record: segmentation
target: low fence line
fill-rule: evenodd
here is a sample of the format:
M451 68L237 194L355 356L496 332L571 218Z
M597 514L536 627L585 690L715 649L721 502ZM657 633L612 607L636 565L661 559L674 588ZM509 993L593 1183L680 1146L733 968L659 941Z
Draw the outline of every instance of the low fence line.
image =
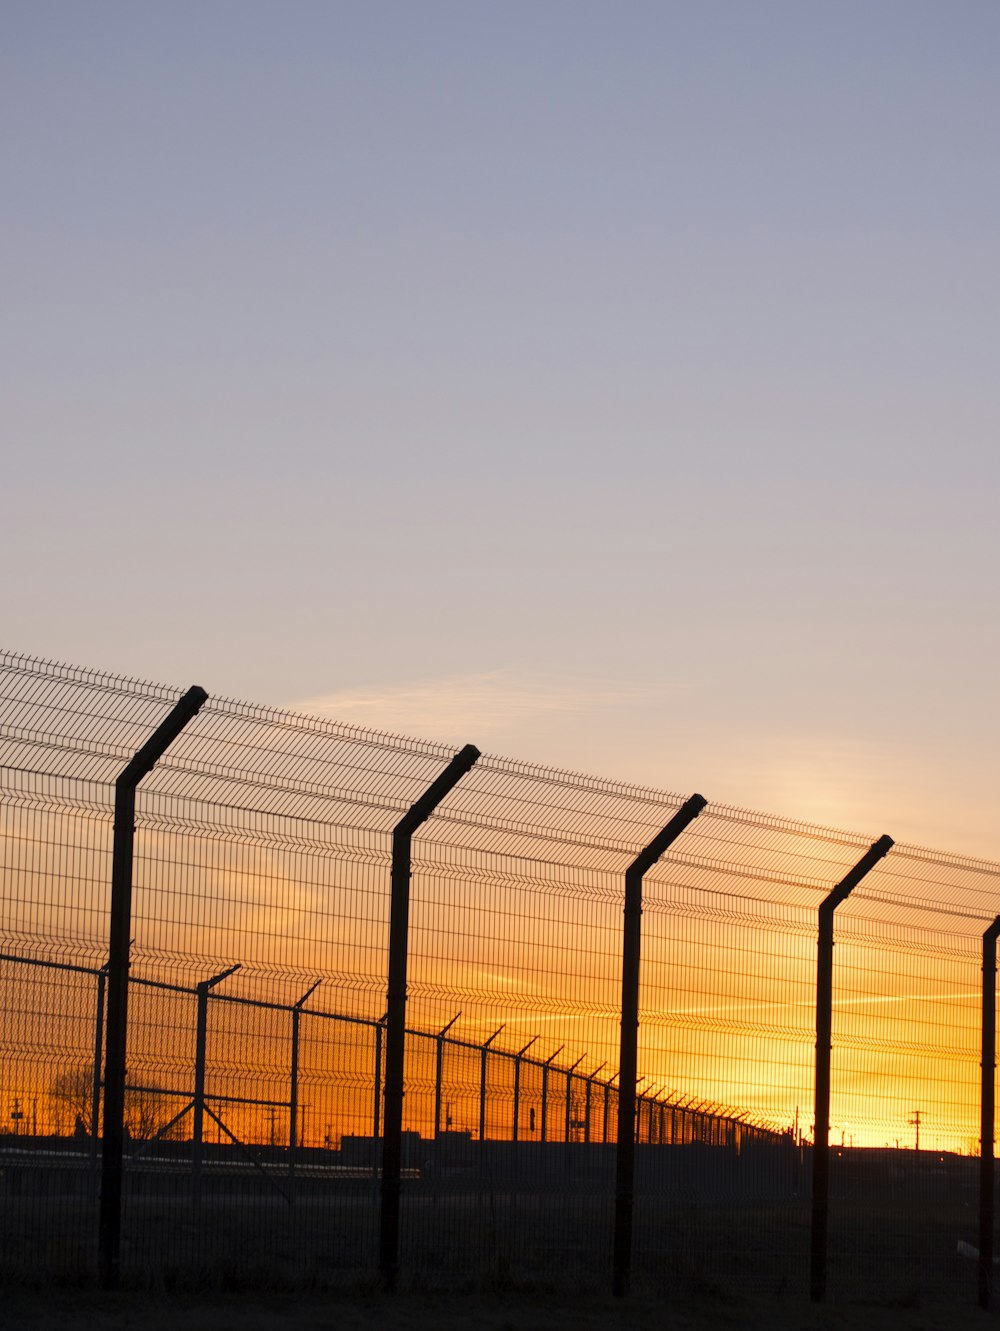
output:
M617 1075L600 1077L600 1067L590 1072L576 1072L585 1056L568 1066L524 1052L448 1034L407 1027L408 1038L435 1046L436 1050L475 1053L484 1059L530 1068L540 1073L542 1089L539 1119L528 1129L542 1142L548 1140L549 1079L554 1073L564 1079L565 1093L561 1097L568 1127L584 1145L592 1143L592 1116L587 1112L581 1120L570 1119L568 1107L573 1101L574 1089L583 1091L585 1105L598 1094L604 1101L601 1144L609 1143L608 1121L617 1117L618 1088L612 1085ZM635 1141L647 1144L673 1144L696 1141L709 1145L737 1146L748 1140L781 1140L786 1134L720 1106L696 1105L675 1095L655 1096L638 1091L636 1098ZM205 1041L197 1039L191 1088L168 1087L128 1081L125 1089L136 1094L185 1098L195 1101L292 1108L299 1071L297 1048L292 1027L296 1017L362 1028L374 1034L382 1029L382 1022L325 1009L207 990L206 1016L212 1005L226 1005L286 1014L290 1019L287 1100L228 1095L203 1089L209 1069ZM107 972L102 968L0 951L0 963L91 977L98 997ZM203 992L201 984L187 985L131 974L129 986L193 998L197 1010ZM515 1077L509 1136L489 1135L485 1140L524 1140L525 1127L519 1125L520 1078ZM491 1077L480 1082L479 1123L489 1122ZM445 1059L436 1056L435 1105L443 1103ZM372 1064L372 1106L379 1101L380 1070ZM102 1036L100 998L95 1001L95 1046ZM87 1070L100 1092L104 1090L99 1063ZM298 1143L298 1126L288 1134L288 1147L293 1151ZM439 1115L431 1137L441 1135ZM196 1013L194 1025L196 1032L203 1026ZM154 1141L168 1130L158 1129ZM563 1141L575 1140L564 1134Z

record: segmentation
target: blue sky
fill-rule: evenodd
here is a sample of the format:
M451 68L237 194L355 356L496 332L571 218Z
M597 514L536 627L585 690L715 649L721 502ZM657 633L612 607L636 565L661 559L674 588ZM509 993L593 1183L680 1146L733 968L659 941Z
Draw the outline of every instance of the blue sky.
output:
M8 572L1 598L7 645L48 656L336 715L919 842L1000 857L997 584L998 388L1000 12L993 2L668 3L61 3L7 3L0 42L3 197L2 415Z

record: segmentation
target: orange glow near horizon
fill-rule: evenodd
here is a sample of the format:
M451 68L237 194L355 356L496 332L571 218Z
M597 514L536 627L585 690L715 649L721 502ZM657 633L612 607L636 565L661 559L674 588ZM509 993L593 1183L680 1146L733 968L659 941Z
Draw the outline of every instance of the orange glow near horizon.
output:
M208 1086L255 1140L268 1141L287 1097L289 1015L225 1002L228 995L291 1005L318 979L312 1009L373 1024L385 1013L389 849L382 833L239 813L233 828L219 814L191 827L154 809L141 818L137 836L133 975L192 986L237 962L242 968L212 996ZM643 1090L662 1099L701 1103L776 1129L811 1136L816 908L827 887L859 856L859 845L731 819L707 813L647 878L643 924L639 1069ZM475 1046L502 1027L495 1049L511 1054L532 1042L530 1058L551 1062L547 1094L566 1084L562 1070L580 1060L573 1092L594 1069L611 1077L618 1065L623 852L575 841L571 813L555 810L557 833L502 830L500 851L480 850L462 822L455 841L445 820L416 848L411 903L408 1026L431 1035L456 1019L451 1036ZM832 1138L865 1147L908 1142L919 1111L922 1142L933 1149L967 1151L978 1133L979 935L937 931L922 902L936 900L936 867L918 859L883 874L870 901L860 892L838 913L835 961ZM58 802L2 806L0 824L9 889L4 907L5 950L97 967L104 952L111 827L106 815ZM93 991L62 997L50 971L27 999L22 970L6 964L9 1068L3 1096L44 1100L54 1065L81 1066L93 1058ZM374 1115L374 1030L307 1016L300 1073L306 1144L371 1133ZM194 997L134 989L130 1073L180 1103L192 1084ZM479 1132L479 1056L449 1045L442 1072L443 1113L455 1129ZM434 1132L434 1041L410 1041L405 1126L426 1136ZM510 1059L492 1059L487 1133L511 1131ZM525 1060L522 1096L539 1118L540 1071ZM906 891L900 925L879 904L899 879ZM237 1105L244 1098L272 1102L254 1109Z

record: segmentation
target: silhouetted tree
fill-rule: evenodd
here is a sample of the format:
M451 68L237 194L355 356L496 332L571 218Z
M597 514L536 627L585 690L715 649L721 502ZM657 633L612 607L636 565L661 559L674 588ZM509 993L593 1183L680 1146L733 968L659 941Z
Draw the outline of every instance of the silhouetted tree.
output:
M93 1135L93 1069L86 1065L80 1065L57 1073L49 1085L48 1095L53 1107L52 1115L56 1131L61 1133L66 1130L89 1136ZM169 1119L155 1093L139 1090L127 1090L125 1098L125 1126L128 1136L135 1140L148 1140L156 1135ZM100 1120L97 1126L100 1132Z
M68 1124L75 1130L77 1124L81 1125L85 1134L89 1136L93 1133L92 1111L93 1073L89 1067L80 1066L64 1070L55 1075L49 1086L48 1095L52 1105L52 1116L56 1131L62 1133Z

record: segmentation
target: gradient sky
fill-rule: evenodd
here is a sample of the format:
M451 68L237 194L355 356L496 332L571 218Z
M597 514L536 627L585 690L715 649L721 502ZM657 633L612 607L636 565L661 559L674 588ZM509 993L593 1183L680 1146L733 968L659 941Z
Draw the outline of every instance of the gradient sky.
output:
M0 606L6 644L27 652L332 715L907 840L1000 858L1000 718L997 713L1000 274L1000 8L991 0L484 3L6 2L0 16L3 505L7 570Z

